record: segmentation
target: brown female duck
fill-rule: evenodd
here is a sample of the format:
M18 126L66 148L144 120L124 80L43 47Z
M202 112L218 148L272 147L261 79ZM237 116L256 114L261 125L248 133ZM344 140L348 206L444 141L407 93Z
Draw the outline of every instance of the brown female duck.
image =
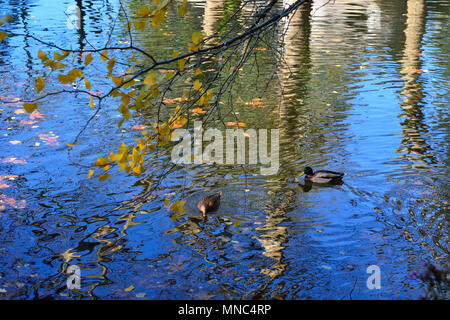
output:
M221 198L222 192L218 192L218 193L211 195L208 196L204 198L199 201L197 206L200 211L201 212L203 217L206 217L206 213L215 211L219 208L220 204L220 200Z

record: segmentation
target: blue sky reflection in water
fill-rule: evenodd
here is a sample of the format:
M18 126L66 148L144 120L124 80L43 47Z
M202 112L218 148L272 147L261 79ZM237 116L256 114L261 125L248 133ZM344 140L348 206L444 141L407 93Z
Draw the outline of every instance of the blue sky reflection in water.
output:
M33 97L35 76L44 70L37 58L39 48L49 52L28 36L7 37L0 45L0 187L0 298L29 298L51 296L58 299L75 298L218 299L235 298L336 299L418 298L423 286L419 280L406 279L407 272L419 268L425 258L445 266L448 256L448 52L448 2L410 0L406 6L404 1L342 1L320 8L321 0L303 8L293 18L282 47L285 64L277 70L278 81L284 88L282 97L276 84L262 93L274 70L271 52L262 47L257 50L261 63L259 77L245 65L233 91L236 111L249 128L280 128L280 168L278 176L262 176L253 167L198 165L175 168L150 197L135 207L135 203L155 182L152 178L167 167L167 158L152 156L148 178L140 179L118 173L106 181L88 180L86 167L124 141L131 144L139 134L133 125L149 125L155 114L136 114L118 130L118 105L107 105L82 136L81 141L68 158L67 147L93 112L86 96L65 94L47 99L32 117L21 112L20 99ZM11 14L15 19L5 31L37 36L59 45L80 47L85 36L94 46L105 43L107 31L118 12L117 1L27 1L21 4L3 0L0 14ZM239 2L209 1L189 2L189 13L184 20L171 13L162 29L135 36L141 46L163 55L166 49L184 48L184 41L194 30L211 34ZM344 185L306 190L292 180L306 166L347 172ZM222 206L203 223L195 205L202 196L219 190L223 192ZM67 7L79 3L84 4L82 31L67 28ZM186 199L187 214L174 220L163 204L166 197ZM73 263L81 267L81 289L77 292L67 290L65 270ZM366 287L367 265L380 265L382 289L370 290ZM93 90L106 91L110 81L90 70ZM112 41L126 41L124 28L117 27ZM123 1L128 8L139 9L140 1ZM59 88L47 82L48 90ZM180 97L183 87L173 94Z

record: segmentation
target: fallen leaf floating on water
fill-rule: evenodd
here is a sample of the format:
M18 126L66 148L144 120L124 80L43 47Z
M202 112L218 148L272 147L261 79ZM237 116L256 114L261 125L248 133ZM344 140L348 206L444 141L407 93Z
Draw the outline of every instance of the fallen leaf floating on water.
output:
M58 136L55 135L51 133L48 134L41 134L39 135L39 139L41 139L46 144L50 146L58 146L59 144L58 140L57 142Z
M80 144L81 142L82 141L78 141L78 142L74 144L70 143L66 143L66 145L72 148Z
M10 141L9 142L9 143L15 145L24 143L22 141L14 140Z
M255 106L264 107L261 98L255 98L250 102L245 102L239 99L236 100L236 103L240 103L251 106Z
M43 118L43 116L40 112L36 111L33 112L29 115L29 119L33 120L39 118Z
M176 72L176 70L170 69L160 69L159 71L162 73L172 73Z
M192 113L203 114L207 112L201 108L195 108L191 110Z
M20 102L20 98L13 96L15 95L8 94L4 96L0 96L0 101L5 101L7 103L16 103Z
M3 180L14 180L18 178L18 175L0 175L0 181Z
M176 99L172 99L166 98L168 99L164 99L163 102L163 103L168 104L174 104L178 102Z
M98 96L102 95L102 92L100 91L88 91L89 94L93 95Z
M37 123L37 121L29 120L21 120L20 123L22 125L31 125Z
M131 129L138 130L142 130L148 127L145 125L135 125L131 127L133 128Z
M27 207L28 205L26 201L27 200L17 200L13 198L9 198L5 195L4 194L0 194L0 202L16 209L23 209Z
M263 105L262 100L263 99L256 98L251 101L253 102L245 103L251 106L261 106Z
M7 158L0 159L1 164L2 163L6 163L21 164L25 164L27 163L26 160L18 160L17 158L13 157L5 157Z
M5 189L10 187L11 186L5 183L0 182L0 189Z
M240 122L227 122L226 125L229 126L242 127L246 127L246 123Z
M428 72L428 70L416 69L409 69L410 72L417 73L424 73Z
M128 288L124 289L125 292L129 292L135 289L134 285L130 285Z

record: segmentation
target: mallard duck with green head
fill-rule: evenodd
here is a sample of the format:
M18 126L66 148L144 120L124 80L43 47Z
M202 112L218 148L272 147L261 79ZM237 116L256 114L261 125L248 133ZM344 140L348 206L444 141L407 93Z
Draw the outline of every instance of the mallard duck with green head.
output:
M312 168L310 167L305 167L303 172L299 175L301 176L305 175L305 178L304 178L306 182L322 184L337 183L343 182L342 181L342 179L345 174L346 173L342 173L328 170L318 170L314 172Z

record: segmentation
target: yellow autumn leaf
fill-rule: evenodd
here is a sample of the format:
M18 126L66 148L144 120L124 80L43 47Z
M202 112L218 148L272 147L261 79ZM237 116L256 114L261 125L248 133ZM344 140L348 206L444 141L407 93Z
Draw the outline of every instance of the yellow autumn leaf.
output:
M141 175L144 170L142 166L141 165L140 163L138 166L134 166L132 169L133 171L133 175L137 176Z
M139 9L137 10L136 17L140 18L144 18L149 16L151 13L151 12L146 5L144 5Z
M38 106L37 103L23 103L23 108L29 113L31 113L36 110Z
M213 92L211 90L207 90L205 97L205 99L209 101L212 97L213 96Z
M246 123L240 122L227 122L226 125L229 126L242 127L246 127Z
M132 158L134 161L138 161L139 159L139 151L135 148L133 148L132 153Z
M108 60L107 64L107 68L109 72L110 75L112 72L112 70L116 62L115 58L112 58Z
M184 213L186 210L186 208L184 206L186 202L187 201L182 201L178 200L170 206L169 209L170 210L175 213L178 214Z
M158 28L159 24L163 23L164 21L166 10L162 9L160 10L154 14L155 15L151 18L152 24L154 28Z
M116 86L120 86L120 83L121 85L123 81L123 77L112 77L112 80Z
M197 68L195 72L194 77L202 74L202 70L201 72L200 68Z
M103 61L103 62L107 60L108 60L108 54L107 50L105 50L101 52L101 61Z
M129 119L131 118L131 114L129 110L126 106L127 105L121 104L121 106L119 108L119 112L121 112L121 113L125 119Z
M182 16L184 16L187 12L187 0L183 0L183 4L179 7L178 8L178 13Z
M13 20L13 17L12 16L7 14L8 15L6 15L0 19L0 26L4 24L5 23L9 22Z
M94 170L89 170L88 175L88 179L90 179L94 173Z
M136 288L132 285L131 284L128 288L124 289L125 292L129 292L135 289Z
M129 80L129 76L127 80L127 81L123 86L124 89L126 89L136 84L136 80L132 79L134 80ZM134 89L132 92L133 97L136 91Z
M43 60L47 59L47 55L41 50L39 50L38 53L38 58L42 60Z
M59 61L67 57L70 52L67 51L62 54L62 55L55 51L54 54L54 60Z
M134 25L137 30L144 30L148 23L148 21L134 21Z
M105 166L109 164L109 162L107 158L108 157L101 157L95 161L95 166L101 167Z
M101 174L99 177L99 181L104 181L111 177L109 174Z
M66 145L72 148L80 144L82 142L80 141L75 144L70 143L66 143Z
M78 77L83 77L83 74L81 70L76 68L72 70L68 72L69 73L65 75L61 74L58 74L58 80L63 84L71 83L75 82Z
M196 32L192 33L192 36L191 36L193 44L196 45L200 43L203 39L203 35L201 31Z
M88 91L89 90L91 89L91 84L87 78L85 78L84 81L85 85Z
M185 67L186 59L180 59L179 62L179 67L180 71L183 71Z
M61 69L65 67L65 64L61 63L62 62L55 61L48 59L42 59L42 61L43 65L48 66L53 70Z
M86 67L87 66L93 61L92 53L90 53L86 55L84 63Z
M193 84L193 88L196 90L198 90L202 87L202 83L198 80L195 80Z
M93 98L94 97L90 96L90 106L89 104L90 108L95 108L95 105L93 101Z
M4 32L0 32L0 41L4 40L8 35L8 34Z
M150 73L146 76L144 80L144 84L148 84L148 85L156 83L156 78L158 75L157 73L153 72Z
M130 96L124 93L122 93L121 96L122 96L121 100L124 105L128 105L130 101L131 97L130 99Z
M171 200L168 198L167 197L164 201L165 208L166 207L167 207Z
M45 85L44 81L42 77L43 76L39 76L36 81L36 87L37 93L38 93L44 89Z

